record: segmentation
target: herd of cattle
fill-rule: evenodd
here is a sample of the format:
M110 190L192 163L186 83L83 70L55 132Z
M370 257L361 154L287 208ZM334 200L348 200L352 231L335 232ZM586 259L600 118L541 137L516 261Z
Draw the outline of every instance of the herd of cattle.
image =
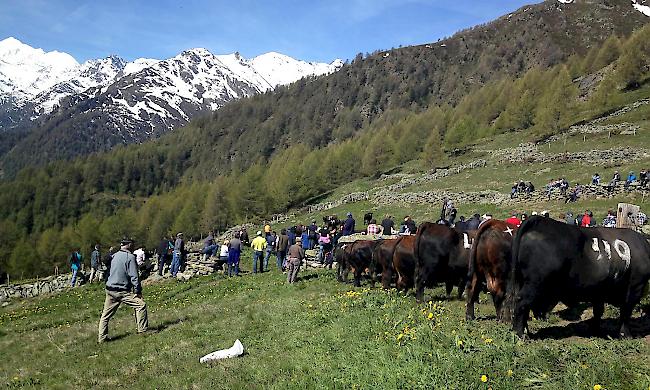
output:
M585 228L567 225L549 218L536 216L527 220L519 227L497 220L486 221L475 231L462 232L448 226L425 222L419 226L416 235L380 240L360 240L337 247L338 279L342 282L347 281L349 272L353 274L355 286L359 286L364 273L368 273L373 285L379 273L383 288L394 286L405 292L414 287L417 301L422 302L425 287L433 287L439 283L445 283L447 295L457 286L459 300L465 291L467 299L466 319L474 319L474 306L482 290L487 289L492 297L498 320L512 322L513 328L519 336L524 336L530 311L541 319L560 302L570 307L582 302L590 302L593 306L592 328L598 332L605 302L620 307L620 335L631 337L629 323L633 310L647 292L650 275L650 243L645 236L629 229Z

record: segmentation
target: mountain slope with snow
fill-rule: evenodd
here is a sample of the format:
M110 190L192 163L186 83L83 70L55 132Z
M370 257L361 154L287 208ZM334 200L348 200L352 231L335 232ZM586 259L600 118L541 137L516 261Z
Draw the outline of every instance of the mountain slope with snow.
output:
M47 88L22 94L0 93L0 133L12 126L31 127L30 133L18 142L16 137L8 138L17 144L0 146L0 156L11 149L3 159L3 166L12 165L12 161L21 160L20 165L45 162L110 149L119 144L139 143L159 136L190 121L194 117L218 109L230 101L268 91L279 85L292 83L303 77L326 74L337 70L344 64L339 59L331 64L309 63L275 53L271 53L248 60L236 53L228 55L214 55L202 47L184 51L175 57L164 60L140 59L130 63L114 56L70 66ZM71 151L67 150L69 145L77 145Z

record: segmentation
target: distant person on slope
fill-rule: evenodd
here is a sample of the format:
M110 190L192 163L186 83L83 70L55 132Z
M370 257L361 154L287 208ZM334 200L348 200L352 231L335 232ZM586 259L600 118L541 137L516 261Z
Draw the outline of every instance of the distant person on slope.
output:
M234 275L237 276L239 275L239 265L240 257L242 249L242 243L239 233L235 233L234 238L229 241L228 248L228 276L231 277Z
M302 242L298 241L288 249L288 258L287 263L288 267L287 278L287 283L290 284L295 283L300 267L301 263L305 256L304 251L302 247Z
M289 237L287 234L287 230L282 228L280 234L277 239L276 250L276 265L279 272L283 272L286 266L286 258L287 252L289 245Z
M347 212L347 218L344 223L342 233L343 236L347 236L353 234L355 230L355 220L354 220L351 212Z
M148 318L147 307L142 297L142 287L138 275L138 268L135 255L130 252L132 241L124 238L121 242L121 247L119 251L113 255L111 266L110 275L106 284L106 296L103 309L99 323L98 332L98 343L106 341L108 334L108 325L111 318L116 312L122 302L135 310L137 329L137 333L143 333L147 331L148 327Z
M263 271L263 255L267 244L266 240L262 236L262 232L258 230L256 236L251 243L251 247L253 248L253 272L255 275L258 271L257 266L259 261L260 269L260 273L264 272Z
M183 233L179 232L175 241L174 246L173 257L171 266L171 270L172 277L176 277L177 273L181 270L183 263L183 258L185 250L184 246L185 244L183 238Z
M98 243L97 245L95 245L94 249L91 253L91 271L89 281L91 283L93 283L95 279L99 279L99 270L101 263L101 256L99 250L100 247Z
M72 274L71 283L71 287L75 286L77 280L77 276L82 266L82 262L83 258L78 249L73 251L69 257L69 261L71 268Z

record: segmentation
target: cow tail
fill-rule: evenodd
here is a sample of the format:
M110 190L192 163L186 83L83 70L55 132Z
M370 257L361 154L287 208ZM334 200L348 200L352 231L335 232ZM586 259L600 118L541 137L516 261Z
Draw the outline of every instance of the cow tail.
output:
M518 294L519 287L517 284L518 261L521 237L529 230L537 224L537 221L543 217L533 217L525 222L521 225L512 241L511 254L511 261L506 289L506 293L503 305L503 318L507 321L511 319L515 309L516 297Z
M483 233L488 229L486 228L487 224L484 224L478 231L474 239L470 249L470 250L467 279L466 286L465 290L467 291L470 287L476 270L476 265L477 249L479 241Z

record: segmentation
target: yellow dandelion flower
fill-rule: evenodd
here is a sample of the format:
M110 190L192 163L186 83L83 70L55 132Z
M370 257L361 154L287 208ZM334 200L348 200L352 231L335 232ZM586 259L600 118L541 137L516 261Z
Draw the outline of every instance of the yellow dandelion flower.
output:
M596 390L602 390L602 386L598 384L597 384L593 386L593 389Z
M403 332L402 334L401 332L397 337L397 341L403 340L402 339L404 336Z
M487 338L483 341L488 344L493 342L493 339L491 338Z
M510 368L507 372L507 376L511 377L513 374L513 370L511 369Z
M457 340L457 343L456 343L458 347L461 347L463 345L463 341L461 340Z
M481 382L485 383L489 380L488 379L487 375L482 375L480 379L481 379Z
M426 317L430 320L432 320L434 316L433 313L429 312L428 316Z

